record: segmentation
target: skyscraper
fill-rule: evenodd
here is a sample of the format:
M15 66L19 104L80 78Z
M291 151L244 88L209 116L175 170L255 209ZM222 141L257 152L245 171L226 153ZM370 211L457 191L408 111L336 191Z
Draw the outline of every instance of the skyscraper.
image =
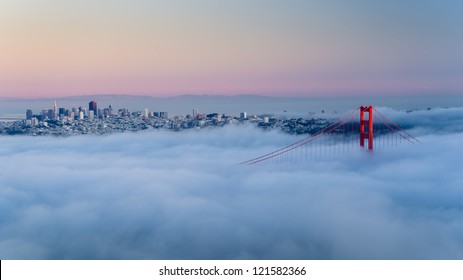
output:
M50 109L49 111L48 109L47 118L50 120L54 120L54 110Z
M58 112L56 100L54 102L53 114L53 118L52 119L56 120L58 116Z
M28 109L26 112L26 119L29 120L33 118L33 113L31 109Z
M89 104L89 111L93 111L95 116L99 116L98 115L97 103L94 101L90 101Z

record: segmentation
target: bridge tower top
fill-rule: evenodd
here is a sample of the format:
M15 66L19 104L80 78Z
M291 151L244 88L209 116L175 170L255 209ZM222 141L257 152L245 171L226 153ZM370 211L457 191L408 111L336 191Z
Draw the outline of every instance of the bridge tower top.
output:
M374 140L373 121L373 108L370 104L370 106L360 106L360 145L362 148L365 147L365 140L369 141L368 142L368 150L372 151L374 146L373 144ZM364 118L366 113L368 113L368 119Z

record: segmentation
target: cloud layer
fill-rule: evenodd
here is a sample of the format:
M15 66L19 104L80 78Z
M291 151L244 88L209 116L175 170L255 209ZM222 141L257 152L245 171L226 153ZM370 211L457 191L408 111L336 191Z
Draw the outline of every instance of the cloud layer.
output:
M369 154L360 151L329 160L243 166L237 163L290 143L299 137L264 131L251 127L227 127L220 129L176 133L153 131L97 137L87 136L65 138L1 137L0 150L0 259L459 259L463 258L463 211L461 205L463 194L463 179L461 161L463 134L462 127L463 109L444 109L409 113L391 112L395 121L406 115L423 144ZM431 128L437 127L446 124L444 133L433 133Z

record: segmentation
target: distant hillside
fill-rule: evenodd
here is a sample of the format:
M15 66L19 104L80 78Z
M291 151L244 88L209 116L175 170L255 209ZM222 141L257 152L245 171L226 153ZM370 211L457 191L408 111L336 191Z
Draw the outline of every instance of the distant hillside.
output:
M250 114L275 113L279 114L290 113L305 115L323 110L327 112L342 112L349 111L363 104L401 109L416 109L432 107L452 107L463 106L463 96L451 95L444 95L437 97L426 96L356 97L328 97L324 98L302 97L274 97L258 95L242 95L230 96L208 95L184 95L168 97L155 97L139 95L84 95L56 98L58 107L73 108L88 107L89 101L96 101L101 109L111 104L115 109L124 108L134 111L142 110L146 108L152 111L167 111L171 115L184 115L192 113L193 108L200 113L225 113L238 116L241 111ZM55 98L25 99L10 97L0 97L0 114L23 114L27 109L31 109L35 112L53 107Z

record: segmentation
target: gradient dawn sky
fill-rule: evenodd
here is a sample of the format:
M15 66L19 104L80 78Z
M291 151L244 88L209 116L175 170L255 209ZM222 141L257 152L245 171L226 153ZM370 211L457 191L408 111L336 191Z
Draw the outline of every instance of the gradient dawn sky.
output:
M0 0L0 96L19 97L53 97L94 94L128 94L162 96L189 94L261 94L274 96L375 95L463 94L463 0L401 0L381 1L359 0L228 0L125 0Z

